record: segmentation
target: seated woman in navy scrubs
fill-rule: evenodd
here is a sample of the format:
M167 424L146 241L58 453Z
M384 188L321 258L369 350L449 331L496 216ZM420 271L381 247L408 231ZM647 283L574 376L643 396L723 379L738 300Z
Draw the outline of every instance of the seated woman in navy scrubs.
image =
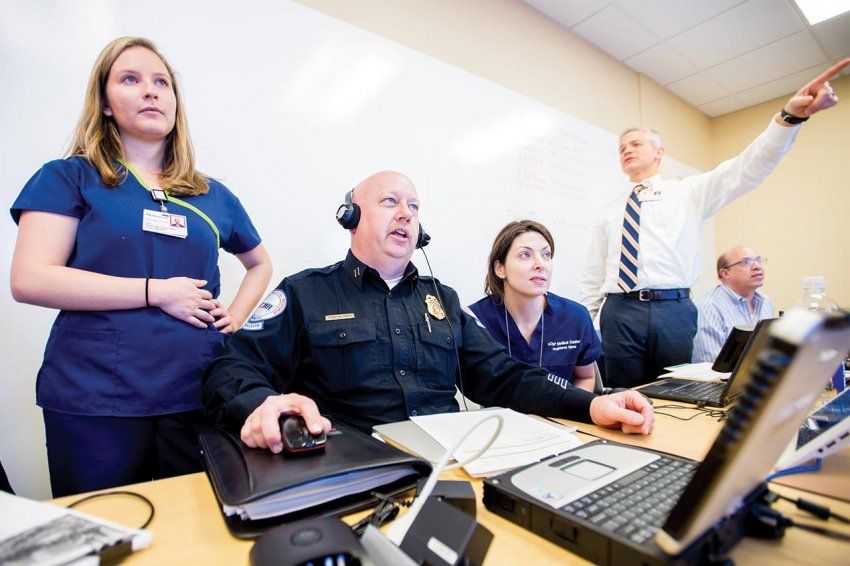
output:
M12 292L15 300L60 310L51 331L37 379L37 404L43 408L52 491L58 496L201 470L196 434L204 427L199 390L204 367L222 350L225 336L239 328L266 289L271 275L271 261L241 202L223 185L196 170L182 101L170 66L147 39L119 37L102 50L90 77L83 110L67 158L48 162L27 183L10 210L19 227L11 271ZM247 271L230 306L220 302L219 247L237 256Z
M548 292L551 283L554 242L549 230L540 223L529 220L508 223L496 236L489 258L485 289L487 296L469 307L494 339L504 346L513 358L534 365L543 367L554 374L567 379L574 385L590 391L594 390L595 376L593 364L602 354L602 346L587 310L581 304Z

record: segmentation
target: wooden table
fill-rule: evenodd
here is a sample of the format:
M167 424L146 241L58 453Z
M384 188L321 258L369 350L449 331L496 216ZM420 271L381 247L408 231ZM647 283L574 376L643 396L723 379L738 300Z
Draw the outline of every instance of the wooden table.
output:
M221 518L209 483L204 473L133 485L126 488L149 497L156 507L156 515L149 528L154 533L152 546L127 558L127 564L246 564L252 542L236 539L229 534ZM486 560L486 564L513 564L520 561L528 565L555 563L588 564L584 560L487 511L481 501L483 484L460 471L445 473L445 479L470 479L478 497L477 519L495 535ZM702 459L722 424L701 414L688 422L658 414L655 432L648 437L632 436L582 423L563 422L579 426L579 437L584 442L600 437L624 443L656 449L691 458ZM831 564L850 563L850 544L792 528L781 541L764 541L745 539L733 550L732 557L738 564ZM130 526L141 524L147 515L147 508L140 502L130 497L115 497L84 503L78 509ZM773 484L772 489L787 496L804 496L846 516L850 514L850 504ZM775 507L791 518L850 534L850 526L835 521L823 522L814 520L788 503L779 501ZM695 411L685 409L659 410L687 418ZM73 496L55 500L60 504L66 504L80 497ZM361 517L363 513L347 518L351 522Z

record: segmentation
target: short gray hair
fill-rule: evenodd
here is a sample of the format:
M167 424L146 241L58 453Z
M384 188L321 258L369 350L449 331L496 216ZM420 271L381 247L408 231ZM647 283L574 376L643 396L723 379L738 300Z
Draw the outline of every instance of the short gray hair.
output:
M656 131L651 129L645 128L632 127L623 131L620 135L619 140L621 140L626 134L637 131L645 134L646 139L648 139L653 146L657 148L663 147L662 140L660 134Z

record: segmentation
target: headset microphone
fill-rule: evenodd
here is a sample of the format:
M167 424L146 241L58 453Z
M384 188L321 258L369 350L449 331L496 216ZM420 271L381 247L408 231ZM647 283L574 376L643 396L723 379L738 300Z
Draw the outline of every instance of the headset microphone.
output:
M359 222L361 215L360 206L353 202L353 189L345 193L345 200L343 204L338 207L336 214L336 220L344 229L349 230L356 228ZM430 242L431 238L424 230L420 224L415 247L419 249L424 248Z
M340 205L336 213L336 221L345 229L350 230L354 228L358 225L360 219L361 213L359 205L353 202L353 193L354 189L346 192L344 203ZM445 305L435 281L428 258L423 248L429 244L431 237L425 232L420 222L416 244L416 248L421 249L425 258L437 298L441 305ZM457 369L461 394L465 409L467 409L461 367L457 345L452 324L447 316L446 320L448 323L457 364Z

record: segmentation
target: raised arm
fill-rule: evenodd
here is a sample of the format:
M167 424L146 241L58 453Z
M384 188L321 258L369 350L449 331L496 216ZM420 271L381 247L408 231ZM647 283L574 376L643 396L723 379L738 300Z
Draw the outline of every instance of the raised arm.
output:
M74 248L79 220L74 217L41 211L27 211L22 213L11 268L11 290L15 301L52 308L81 311L134 309L146 307L146 279L117 277L67 267L66 264ZM206 281L180 277L150 281L147 296L148 303L185 322L204 329L214 318L207 311L213 308L211 293L203 289Z
M833 76L850 64L850 58L846 58L833 66L822 74L804 86L791 97L784 107L785 112L793 117L802 118L807 118L820 111L830 108L838 103L838 98L828 81ZM776 122L784 126L791 126L777 115Z

